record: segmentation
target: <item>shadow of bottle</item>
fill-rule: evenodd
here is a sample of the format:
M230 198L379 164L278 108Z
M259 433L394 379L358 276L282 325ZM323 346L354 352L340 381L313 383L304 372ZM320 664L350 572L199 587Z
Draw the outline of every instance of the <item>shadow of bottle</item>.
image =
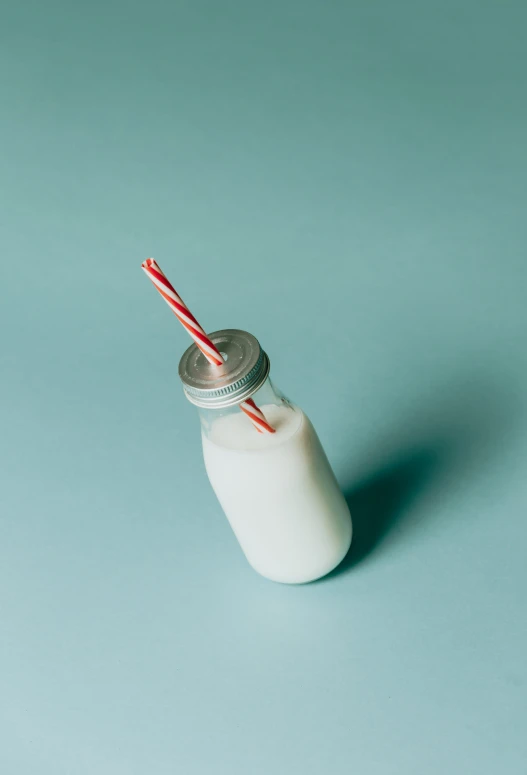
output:
M449 460L445 450L430 447L413 450L397 460L386 465L348 491L344 493L349 506L353 521L353 541L347 556L333 574L342 573L363 560L382 544L389 535L393 536L397 529L402 529L401 517L418 497L424 492L433 479Z
M468 482L472 470L478 468L484 459L487 465L497 450L502 450L514 425L515 403L503 389L499 390L494 383L473 377L463 381L439 407L435 415L425 406L406 422L398 433L394 433L387 449L380 441L375 457L376 463L369 474L343 489L353 520L353 540L349 551L342 563L324 578L331 578L347 572L362 562L389 540L390 544L415 526L416 513L411 507L434 487L445 486L445 473Z

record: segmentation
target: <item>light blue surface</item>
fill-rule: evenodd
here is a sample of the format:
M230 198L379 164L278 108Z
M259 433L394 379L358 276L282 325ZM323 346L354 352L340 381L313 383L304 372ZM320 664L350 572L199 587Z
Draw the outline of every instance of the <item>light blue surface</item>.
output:
M170 2L12 3L4 8L0 37L2 272L0 560L0 770L3 775L378 775L511 774L525 773L527 417L527 219L526 4L473 2ZM243 327L258 335L270 355L276 382L311 415L353 508L357 533L354 553L341 572L315 585L293 588L266 582L249 569L205 480L195 410L182 398L176 362L189 341L138 267L147 255L154 255L207 328Z

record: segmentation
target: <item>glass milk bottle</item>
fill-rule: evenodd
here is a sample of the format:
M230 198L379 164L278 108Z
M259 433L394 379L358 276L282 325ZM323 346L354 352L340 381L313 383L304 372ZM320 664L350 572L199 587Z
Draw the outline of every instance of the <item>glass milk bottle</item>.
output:
M274 387L269 378L269 359L254 336L244 331L229 329L208 335L224 357L224 364L218 367L210 364L195 344L184 353L178 368L187 398L198 407L201 424L204 460L210 482L248 561L258 573L274 581L286 583L306 583L325 575L338 565L347 553L351 542L352 526L349 510L318 437L309 419L301 409L289 401ZM238 405L252 397L275 433L260 433Z

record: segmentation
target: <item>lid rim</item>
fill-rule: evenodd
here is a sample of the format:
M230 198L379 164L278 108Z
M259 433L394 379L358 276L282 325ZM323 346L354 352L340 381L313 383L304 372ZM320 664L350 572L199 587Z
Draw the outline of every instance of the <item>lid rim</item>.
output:
M264 368L255 381L245 385L243 391L230 392L208 398L193 393L183 384L183 389L186 397L191 403L200 408L208 408L213 409L226 408L231 406L235 406L249 399L254 393L258 391L268 377L270 369L270 364L267 355L263 352L265 364ZM215 391L206 391L210 393Z

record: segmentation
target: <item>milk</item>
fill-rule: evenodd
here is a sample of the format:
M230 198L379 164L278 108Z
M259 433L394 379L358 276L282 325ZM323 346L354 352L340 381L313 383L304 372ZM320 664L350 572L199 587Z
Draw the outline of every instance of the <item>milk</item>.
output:
M344 558L351 544L352 528L349 510L314 428L306 415L300 409L284 403L260 406L267 420L275 429L275 434L259 434L240 411L215 418L206 432L202 433L204 460L210 481L234 532L249 562L258 573L276 582L295 583L307 582L327 574Z

